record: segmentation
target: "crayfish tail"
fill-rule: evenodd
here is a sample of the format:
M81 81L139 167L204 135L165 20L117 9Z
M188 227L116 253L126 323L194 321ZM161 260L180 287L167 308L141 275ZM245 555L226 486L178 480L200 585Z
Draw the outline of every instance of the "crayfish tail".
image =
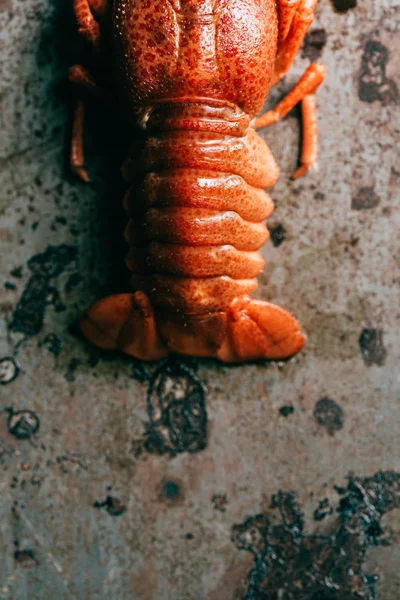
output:
M165 357L168 353L168 349L164 346L157 332L152 307L146 295L141 292L113 295L102 299L93 304L86 312L80 323L81 331L88 341L100 348L108 350L120 350L138 359L145 360L158 360Z
M290 313L276 305L263 301L244 296L236 299L232 302L227 312L227 335L217 354L220 360L229 363L239 363L251 360L258 360L262 359L277 360L289 358L301 350L306 340L305 335L301 332L299 323Z

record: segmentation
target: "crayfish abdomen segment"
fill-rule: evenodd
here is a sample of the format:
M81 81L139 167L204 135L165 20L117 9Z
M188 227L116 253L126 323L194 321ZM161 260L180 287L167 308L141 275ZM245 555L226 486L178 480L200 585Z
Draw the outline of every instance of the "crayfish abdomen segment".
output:
M133 152L124 163L123 172L127 180L134 183L125 196L124 206L130 218L124 234L130 248L125 262L132 273L131 283L137 292L104 299L90 309L82 324L85 335L100 347L117 348L138 358L150 360L159 358L171 352L201 356L218 356L223 362L240 362L253 359L286 357L298 351L305 341L297 322L289 313L274 305L250 299L249 294L257 289L257 278L265 263L258 251L268 238L268 230L263 222L272 212L274 204L262 188L275 184L279 171L268 147L249 125L247 116L231 108L182 103L154 107L149 112L147 123L149 134L141 159Z

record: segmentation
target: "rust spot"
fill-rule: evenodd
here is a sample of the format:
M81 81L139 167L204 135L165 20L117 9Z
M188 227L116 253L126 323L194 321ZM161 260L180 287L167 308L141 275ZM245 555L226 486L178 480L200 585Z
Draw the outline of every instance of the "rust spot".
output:
M272 497L271 510L268 514L259 514L232 528L232 540L238 549L245 550L254 555L254 566L248 575L248 586L246 600L260 600L264 598L278 598L282 600L374 600L378 575L365 572L365 557L368 547L391 544L381 525L381 519L386 513L400 507L400 474L393 472L378 472L372 477L361 478L354 476L349 477L346 490L336 488L341 497L336 509L337 517L323 535L305 534L304 516L294 493L280 492Z
M319 59L322 53L322 51L327 41L327 32L323 29L316 29L307 33L304 42L302 50L302 57L307 58L312 61L315 61Z
M383 344L383 331L379 329L369 329L367 328L362 330L359 339L359 343L360 349L364 362L367 366L375 365L382 366L384 365L387 357L387 351Z
M0 360L0 385L5 385L10 383L14 381L18 376L20 372L20 367L17 361L12 357L5 357Z
M0 12L4 12L12 9L12 0L0 0Z
M347 11L356 7L357 5L357 0L331 0L335 11L342 14L347 12Z
M353 210L359 210L370 209L376 207L380 203L380 199L377 195L372 187L364 187L360 188L355 197L352 198L351 206Z
M93 506L96 508L105 508L109 515L114 516L121 516L126 510L126 506L122 504L122 502L118 498L108 495L104 501L100 503L101 502L95 502Z
M228 503L228 499L226 494L216 494L212 496L211 501L215 510L219 510L221 512L226 512L226 507Z
M326 429L329 435L334 435L335 432L343 428L343 421L344 413L340 406L333 400L327 397L324 397L317 402L313 413L316 421Z
M40 427L40 421L38 415L34 412L30 410L23 410L15 412L10 408L7 425L9 433L20 440L28 439L37 433Z
M359 97L361 101L369 103L379 101L385 106L391 103L399 103L399 92L396 83L392 80L387 78L386 74L386 70L389 59L389 50L381 43L370 39L366 44L364 50L359 77Z
M285 239L286 237L286 229L284 228L282 224L279 224L273 227L269 227L269 229L271 240L274 246L277 247L281 245Z

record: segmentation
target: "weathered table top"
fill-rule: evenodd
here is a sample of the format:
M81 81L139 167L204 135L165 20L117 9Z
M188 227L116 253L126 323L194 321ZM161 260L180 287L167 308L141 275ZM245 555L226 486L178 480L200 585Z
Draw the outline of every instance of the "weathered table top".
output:
M228 368L211 361L183 361L146 369L123 356L106 356L85 344L72 327L86 306L124 280L121 203L117 166L126 144L111 116L93 107L87 152L89 167L96 183L86 187L69 174L65 152L72 94L65 78L66 68L81 58L71 7L65 0L0 0L2 52L1 97L1 331L0 356L15 359L1 362L0 462L2 466L0 510L0 598L18 600L50 599L225 600L244 598L299 598L306 599L373 598L395 600L400 597L400 500L399 253L399 61L399 0L323 0L302 54L289 75L270 96L275 101L291 88L310 60L322 58L328 69L327 81L318 93L320 137L320 168L296 183L288 180L298 158L299 111L264 133L282 169L281 178L272 193L278 207L270 221L273 242L264 248L267 265L257 294L291 309L308 332L308 347L300 356L284 364L262 364ZM186 418L188 409L195 418L191 431Z

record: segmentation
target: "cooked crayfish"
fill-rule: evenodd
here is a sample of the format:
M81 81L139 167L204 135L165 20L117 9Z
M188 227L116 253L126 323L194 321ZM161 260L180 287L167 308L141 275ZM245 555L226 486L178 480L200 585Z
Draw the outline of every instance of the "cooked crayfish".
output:
M269 89L286 74L312 21L316 0L73 0L79 30L108 69L110 84L103 90L81 64L71 68L70 79L110 105L116 97L119 110L147 132L146 142L140 156L134 148L121 168L125 180L131 184L123 203L129 218L125 234L129 249L126 261L132 275L133 292L107 297L91 306L81 322L82 331L89 340L101 348L118 349L142 360L157 360L172 352L201 356L216 356L223 362L240 362L257 359L282 359L301 350L306 339L293 315L275 305L249 296L257 287L256 278L265 264L258 251L269 236L263 221L272 213L273 203L263 189L274 185L280 172L269 148L255 130L275 123L301 101L303 133L301 165L293 177L301 177L316 162L317 146L315 92L325 77L325 67L312 63L291 92L274 109L257 117L265 102ZM80 100L75 111L71 160L72 167L83 180L88 181L83 158L84 100Z

